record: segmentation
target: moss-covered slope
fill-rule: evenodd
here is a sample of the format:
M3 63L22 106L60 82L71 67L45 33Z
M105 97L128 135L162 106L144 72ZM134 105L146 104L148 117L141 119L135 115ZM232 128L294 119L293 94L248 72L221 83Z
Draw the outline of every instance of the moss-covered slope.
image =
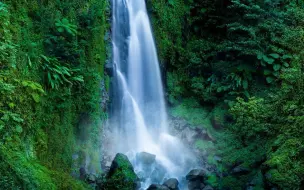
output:
M108 2L95 0L85 1L80 0L58 1L45 1L29 0L25 1L9 0L0 1L0 150L1 168L0 189L82 189L87 188L70 177L74 166L84 165L85 160L91 160L89 168L99 169L99 157L99 134L101 130L105 109L101 106L101 95L105 88L101 90L102 85L106 78L103 71L106 55L104 36L109 24L106 20L109 13ZM73 160L72 155L76 153Z

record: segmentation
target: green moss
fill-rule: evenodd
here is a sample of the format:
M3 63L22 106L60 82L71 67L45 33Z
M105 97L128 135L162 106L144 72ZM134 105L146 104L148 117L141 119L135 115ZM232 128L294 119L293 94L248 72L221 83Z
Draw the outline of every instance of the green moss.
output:
M10 184L17 189L31 189L35 190L44 189L48 190L63 189L67 189L71 188L79 190L86 189L90 189L80 182L77 181L67 174L55 171L49 170L35 159L26 157L24 152L18 152L10 150L3 146L1 146L0 149L1 166L1 171L4 172L3 177L0 181L0 187L1 189L8 186ZM5 167L10 166L7 168Z
M0 3L0 49L4 50L0 52L0 141L1 149L0 153L1 161L0 173L4 175L0 188L10 187L17 189L88 189L83 184L71 178L70 174L73 169L72 154L81 150L91 158L91 167L100 172L99 160L100 154L99 149L100 135L103 111L100 107L100 81L104 78L103 68L106 57L104 35L109 26L106 22L108 2L95 0L85 1L63 1L41 2L30 0L23 2L6 0ZM46 64L43 56L52 57L60 68L69 68L70 75L80 82L73 83L58 81L58 88L53 88L49 80L47 72L44 68ZM65 29L61 34L58 23L64 19L68 20L67 26L72 27L72 33ZM86 113L88 124L80 127L79 121ZM83 82L79 81L77 75L83 77ZM3 49L1 44L6 44L7 48ZM5 133L1 130L5 128Z
M196 127L210 129L212 128L209 116L209 114L208 110L199 105L199 103L194 99L188 98L190 99L184 99L183 102L179 105L175 107L174 107L170 110L171 114L175 117L179 117L183 118L188 121L190 125L191 123L191 126Z
M212 141L197 140L196 139L195 146L195 147L201 151L205 151L209 153L214 152L215 148L214 143L210 142Z
M134 171L133 167L130 162L126 156L121 154L117 154L114 160L116 167L118 167L113 170L112 171L112 167L107 177L107 179L105 185L105 189L122 190L131 190L136 189L137 185L138 178Z

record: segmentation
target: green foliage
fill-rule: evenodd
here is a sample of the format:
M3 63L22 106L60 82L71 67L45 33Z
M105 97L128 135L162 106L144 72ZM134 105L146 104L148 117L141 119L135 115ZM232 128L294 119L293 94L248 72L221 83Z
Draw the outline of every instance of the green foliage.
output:
M106 56L104 39L103 37L108 26L106 22L106 13L107 2L91 0L86 2L78 1L58 1L43 3L32 0L22 2L5 0L4 3L0 2L0 151L0 171L1 175L0 184L0 189L90 189L88 187L70 177L71 172L76 166L79 170L80 165L72 166L72 155L81 150L80 146L88 144L84 151L84 155L90 155L91 164L98 173L100 171L99 160L100 152L97 151L101 128L101 115L105 115L99 103L101 95L100 82L104 78L103 67ZM85 112L88 120L85 126L81 126L79 122ZM91 21L84 24L84 16ZM82 139L83 135L89 139Z
M0 153L1 167L0 171L2 176L0 180L0 188L2 189L6 188L13 189L31 189L35 190L44 189L48 190L63 189L67 189L71 188L79 190L90 189L81 183L74 180L68 175L59 173L49 170L34 160L32 160L20 152L15 152L4 147L5 146L0 145Z
M41 98L41 96L45 95L46 94L45 91L44 91L42 86L38 83L31 81L27 81L25 80L21 81L17 79L14 80L23 87L24 87L26 91L32 98L36 103L39 103Z
M265 121L269 121L272 116L273 112L269 112L270 108L266 105L263 99L257 99L253 97L246 102L242 99L237 97L237 101L234 105L230 110L230 112L233 116L236 121L232 128L235 132L241 138L245 137L245 139L249 139L253 137L256 138L259 136L263 136L264 137L274 133L274 128L270 123L266 123Z
M174 117L178 117L185 118L192 126L200 128L205 128L210 129L211 127L210 119L209 118L208 111L205 109L201 108L201 107L198 102L194 99L184 99L182 103L179 105L173 108L172 107L171 113Z
M286 189L290 189L290 187L296 187L301 185L301 180L302 180L300 176L304 173L304 168L303 170L304 163L302 158L302 151L304 147L301 143L301 139L294 138L292 139L288 139L287 141L283 142L279 139L275 142L276 144L280 143L280 148L271 155L269 160L264 164L271 168L267 173L268 180L275 184L280 184L280 187Z
M167 92L169 97L168 98L170 103L172 104L176 104L183 93L185 89L183 89L183 85L181 83L181 76L175 73L172 73L168 72L167 75L167 86L168 84Z
M202 101L215 104L218 101L235 99L237 96L248 98L252 95L253 87L257 85L261 85L262 80L269 84L275 85L280 82L280 75L283 69L291 67L291 62L297 58L294 55L301 52L302 46L296 39L302 37L302 30L297 24L302 22L298 19L301 15L300 8L297 4L285 2L281 2L282 7L276 2L259 2L234 0L229 3L225 3L221 0L213 1L208 0L200 1L192 1L180 3L175 0L173 6L169 6L161 1L152 3L153 9L156 37L161 54L161 56L171 73L183 73L179 83L183 87L175 87L176 89L181 88L188 90L183 90L182 96L189 96L189 91L192 91L196 98ZM174 91L170 90L169 93L170 101L175 96ZM173 24L165 19L174 20ZM175 24L174 29L168 28Z
M11 59L10 59L13 54L15 51L15 46L12 42L12 36L10 32L10 14L6 4L5 4L2 2L0 2L0 69L6 68L6 67L10 66L14 66L15 63L12 64Z
M214 174L213 175L209 175L207 181L206 180L207 184L208 184L212 186L213 187L218 187L219 186L218 182L219 184L217 176Z
M203 152L206 151L204 152L209 152L209 153L214 151L215 150L215 146L214 145L211 141L206 141L208 142L201 140L197 140L195 143L195 148L196 148Z
M161 58L168 72L167 80L169 101L174 107L172 111L173 116L183 117L192 124L197 125L204 123L207 113L198 110L203 110L202 105L211 107L219 107L218 105L228 104L220 108L225 109L229 106L229 121L222 131L209 130L216 139L215 152L223 158L223 165L231 165L239 163L253 170L249 175L239 176L227 176L222 179L220 187L225 187L233 189L240 189L258 175L259 182L263 177L266 184L260 183L254 189L264 189L271 185L280 189L299 189L303 179L298 177L303 175L303 156L301 152L303 141L303 97L303 73L304 25L303 18L304 14L302 1L287 1L217 0L191 0L189 1L152 1L152 12L154 29ZM187 104L181 100L190 98L198 104ZM203 141L195 142L197 148L205 149ZM222 124L227 121L222 118L218 118Z
M55 24L57 28L57 31L61 33L65 32L69 34L70 35L75 36L77 33L77 26L72 24L67 20L69 19L64 18L61 20L57 20Z
M70 85L77 84L84 82L83 78L84 77L78 74L80 70L78 69L71 69L65 66L62 66L59 61L55 58L50 58L43 55L41 55L43 63L42 68L43 66L43 69L46 73L47 82L50 87L54 89L58 89L61 86L66 86Z

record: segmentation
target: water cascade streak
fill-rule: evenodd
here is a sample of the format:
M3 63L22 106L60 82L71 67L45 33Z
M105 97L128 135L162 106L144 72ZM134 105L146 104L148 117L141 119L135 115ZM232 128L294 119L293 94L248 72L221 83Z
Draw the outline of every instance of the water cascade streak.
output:
M112 0L113 14L112 39L113 47L113 61L114 75L112 83L112 108L111 123L117 131L117 143L116 152L123 152L128 154L130 159L135 158L131 153L147 152L156 155L157 160L166 170L167 177L178 177L184 170L183 165L185 165L185 156L180 156L183 154L178 154L178 149L185 150L179 140L167 134L167 117L162 82L157 53L151 27L146 8L145 0ZM141 169L136 166L136 162L133 161L136 171Z

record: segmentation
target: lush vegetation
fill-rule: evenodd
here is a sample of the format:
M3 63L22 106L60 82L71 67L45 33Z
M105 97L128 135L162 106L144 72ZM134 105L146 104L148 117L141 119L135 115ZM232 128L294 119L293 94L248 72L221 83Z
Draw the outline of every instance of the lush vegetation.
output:
M100 170L99 161L99 133L105 110L100 104L102 95L101 82L106 80L103 70L106 55L104 37L109 25L106 21L109 11L107 2L94 0L86 1L79 0L49 1L43 1L29 0L25 1L9 0L0 1L0 167L0 189L87 189L86 185L78 182L69 175L78 171L81 166L91 169ZM89 165L85 165L87 159L91 161ZM73 171L74 167L79 169Z
M180 116L185 118L192 124L205 126L216 138L216 143L206 144L202 141L198 141L195 146L223 158L222 163L215 163L224 174L228 173L231 165L239 164L251 170L249 174L241 176L226 175L215 183L222 188L240 189L255 178L259 179L255 189L277 188L282 189L298 189L303 188L304 160L303 154L304 134L303 126L304 120L304 96L303 92L304 78L303 70L304 60L304 20L304 1L289 1L279 0L275 1L229 0L191 0L187 1L179 0L150 0L149 5L162 65L167 71L167 93L169 102L173 108L172 112L174 116ZM224 123L225 127L219 130L211 129L208 124L208 118L213 122ZM206 115L206 109L211 113Z
M249 183L254 183L254 189L304 189L304 183L304 58L304 2L299 0L147 0L148 9L151 16L162 67L165 72L167 97L173 116L185 118L191 126L205 129L210 141L203 139L194 142L194 148L207 154L207 163L215 165L222 176L213 174L208 177L208 184L219 189L242 189ZM48 1L26 0L1 0L0 6L0 189L89 189L87 185L71 176L79 176L79 168L100 173L100 133L107 114L106 106L109 77L104 74L104 67L108 54L106 41L108 36L110 10L108 1L98 0L58 0ZM122 168L120 172L110 177L104 188L113 189L134 189L135 173L128 171L128 163L119 161ZM235 176L230 170L237 165L249 173Z

